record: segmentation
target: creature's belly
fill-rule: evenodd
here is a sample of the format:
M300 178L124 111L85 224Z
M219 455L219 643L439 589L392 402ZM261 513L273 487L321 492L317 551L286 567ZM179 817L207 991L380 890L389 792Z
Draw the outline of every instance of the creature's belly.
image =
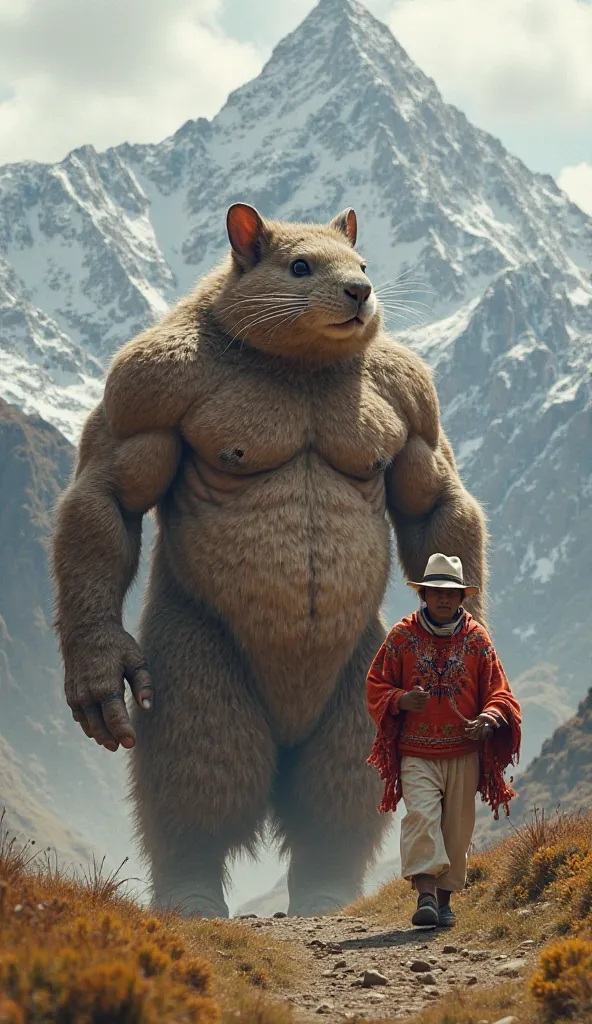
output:
M190 514L187 499L173 502L169 511L168 551L174 573L186 589L200 594L225 617L250 659L258 684L280 742L295 743L307 735L334 690L339 671L355 647L366 624L379 610L388 578L389 564L389 535L382 502L371 504L355 486L314 454L303 454L264 479L254 480L224 502L196 501Z

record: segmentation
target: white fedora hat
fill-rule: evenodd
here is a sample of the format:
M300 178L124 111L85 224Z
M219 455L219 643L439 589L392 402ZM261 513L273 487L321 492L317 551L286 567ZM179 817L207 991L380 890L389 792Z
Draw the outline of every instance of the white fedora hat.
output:
M453 589L464 589L468 597L480 592L478 587L467 585L464 581L462 561L457 556L447 556L441 553L436 553L429 557L422 582L407 581L407 585L417 591L423 587Z

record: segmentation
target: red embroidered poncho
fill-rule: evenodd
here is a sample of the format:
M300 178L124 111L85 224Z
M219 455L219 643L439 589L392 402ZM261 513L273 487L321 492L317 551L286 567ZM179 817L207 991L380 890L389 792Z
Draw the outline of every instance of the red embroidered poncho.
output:
M465 723L484 711L497 711L507 724L499 727L491 738L482 745L480 793L498 818L500 804L509 815L509 801L516 794L504 780L504 769L518 761L521 732L521 712L487 631L467 612L462 630L450 637L438 637L426 632L415 613L393 628L376 656L367 676L367 708L378 730L368 763L376 767L386 784L380 811L395 810L401 797L400 760L403 754L431 759L458 757L480 748L464 735ZM416 685L422 686L431 696L423 713L399 712L399 701L402 694Z

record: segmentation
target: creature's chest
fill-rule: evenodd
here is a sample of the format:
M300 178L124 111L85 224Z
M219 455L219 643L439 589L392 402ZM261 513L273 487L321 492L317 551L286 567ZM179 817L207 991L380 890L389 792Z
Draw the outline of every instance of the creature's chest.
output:
M370 379L360 373L350 372L281 376L246 367L242 372L218 384L206 398L189 410L181 424L183 436L190 446L211 465L237 473L260 472L283 465L300 452L313 451L340 472L366 478L382 471L402 447L407 437L407 426L399 413L381 397Z

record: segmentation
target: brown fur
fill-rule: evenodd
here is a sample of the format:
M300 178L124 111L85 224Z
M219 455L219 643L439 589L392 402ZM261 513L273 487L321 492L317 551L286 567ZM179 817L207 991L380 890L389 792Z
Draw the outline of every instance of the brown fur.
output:
M74 479L59 507L53 554L58 593L58 625L65 662L67 699L78 722L99 742L133 744L133 793L140 837L150 860L157 904L182 901L188 912L225 914L222 877L227 854L252 845L269 812L290 858L290 913L318 913L354 898L380 842L384 822L378 814L379 786L366 762L372 736L364 701L365 673L385 633L378 615L389 575L389 513L396 531L400 560L408 577L420 578L429 555L437 550L461 556L470 583L485 584L485 518L459 479L450 445L440 429L437 398L430 373L419 357L387 337L355 244L355 214L347 210L329 226L265 223L252 208L237 205L228 213L232 255L156 325L125 345L112 362L102 404L87 418ZM138 565L142 514L156 505L159 530L140 638L141 650L121 626L122 602ZM136 693L149 685L144 656L156 691L153 712L134 710L134 732L121 705L125 675ZM295 279L288 266L296 259L306 259L313 273ZM358 311L364 323L337 328ZM478 617L482 610L478 597L470 608Z

